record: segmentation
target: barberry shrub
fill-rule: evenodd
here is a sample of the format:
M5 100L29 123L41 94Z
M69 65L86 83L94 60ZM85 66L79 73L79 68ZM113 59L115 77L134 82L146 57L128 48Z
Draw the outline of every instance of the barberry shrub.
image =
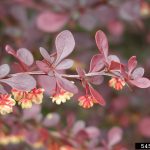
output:
M105 106L105 101L100 93L96 91L93 85L100 85L102 82L103 76L110 76L109 86L117 90L122 90L124 86L130 87L135 86L141 88L146 88L150 87L150 79L143 77L144 73L144 68L140 67L137 67L137 63L136 56L132 56L128 61L127 65L120 62L120 59L115 55L109 55L109 51L108 42L107 38L104 32L100 30L96 32L95 39L97 47L98 47L99 53L93 56L90 62L89 72L85 72L85 70L79 66L76 69L77 74L66 74L65 71L73 66L74 60L66 58L73 52L75 45L75 41L73 36L71 32L66 30L58 34L55 41L55 45L56 51L50 54L44 48L40 47L40 52L43 58L42 60L35 60L32 54L29 50L25 48L21 48L16 51L11 46L7 45L5 49L7 53L11 55L18 60L12 65L16 71L14 74L10 73L10 68L8 64L4 64L0 66L0 107L0 113L4 115L13 111L13 107L17 104L24 108L31 108L33 103L37 104L41 104L42 102L44 92L50 95L51 100L58 105L67 101L71 99L74 95L78 93L78 88L76 85L76 81L79 80L81 84L85 91L84 95L79 96L78 101L79 101L79 105L86 109L91 107L95 104L99 104ZM11 88L11 92L7 91L5 87L5 86L9 85Z

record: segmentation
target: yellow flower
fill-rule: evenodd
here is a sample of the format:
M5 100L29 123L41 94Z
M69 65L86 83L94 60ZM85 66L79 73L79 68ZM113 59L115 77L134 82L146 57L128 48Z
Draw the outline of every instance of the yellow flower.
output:
M90 95L87 95L79 97L78 102L79 100L79 105L86 109L93 107L94 103L97 103L96 99L92 96Z
M19 135L12 135L10 136L9 137L9 143L13 144L17 144L22 142L23 140L23 136Z
M0 94L0 113L3 115L10 113L13 111L13 106L15 106L15 100L11 98L11 95L7 94Z
M59 104L64 103L68 100L70 100L70 99L73 95L73 93L71 93L62 89L61 89L59 93L54 94L51 98L52 98L52 102L56 102L56 104L61 105Z
M112 78L109 82L109 86L112 87L117 90L122 90L126 83L125 82L125 81L119 78Z
M30 107L32 107L32 103L31 99L24 99L26 98L22 99L19 101L19 105L21 105L22 109L32 108Z
M43 99L44 88L43 90L42 88L36 89L36 88L32 90L31 91L30 93L32 97L32 101L36 104L41 104Z
M11 91L15 100L17 101L21 100L24 96L25 92L23 91L18 90L16 89L12 89Z
M8 137L4 135L5 136L1 136L0 139L0 145L8 145L9 143L9 138Z
M141 3L140 12L141 16L145 17L150 16L150 6L148 2L144 1Z
M42 148L43 147L43 143L40 141L38 141L32 144L32 145L35 149Z
M12 93L14 97L15 100L17 100L19 105L21 105L22 108L31 108L32 106L32 102L34 102L36 104L41 104L42 102L44 89L40 88L39 89L35 88L30 91L21 91L16 89L12 89Z
M32 95L30 95L27 91L24 95L24 97L20 100L19 100L18 104L21 105L22 108L25 109L33 107L32 106Z

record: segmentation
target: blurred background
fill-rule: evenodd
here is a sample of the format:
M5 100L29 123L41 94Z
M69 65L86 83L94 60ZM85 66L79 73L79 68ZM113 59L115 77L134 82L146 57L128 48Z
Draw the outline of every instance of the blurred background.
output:
M118 55L124 64L131 56L136 55L140 66L145 67L145 76L150 78L150 0L0 0L0 58L1 64L6 63L10 64L16 60L4 52L6 44L10 45L15 49L24 47L30 50L36 59L42 59L39 51L39 47L43 47L51 53L54 48L54 41L57 34L66 29L71 31L75 38L76 44L75 51L69 56L75 60L75 64L69 73L75 73L75 67L79 65L88 70L90 60L93 55L98 53L94 38L96 31L100 29L106 33L109 41L109 53ZM0 150L26 150L30 149L53 150L107 150L104 145L109 145L112 129L117 126L117 131L113 135L117 133L123 132L122 139L114 144L112 150L134 150L134 142L150 142L150 88L144 89L133 88L132 91L126 87L123 91L118 92L108 86L108 82L109 78L105 77L103 84L96 88L103 96L107 103L106 107L96 106L88 110L81 108L78 104L76 96L70 101L59 106L53 104L49 98L45 97L42 106L35 106L31 109L22 111L17 109L15 113L4 116L0 116L0 124L1 128L0 135ZM83 89L81 88L81 94Z

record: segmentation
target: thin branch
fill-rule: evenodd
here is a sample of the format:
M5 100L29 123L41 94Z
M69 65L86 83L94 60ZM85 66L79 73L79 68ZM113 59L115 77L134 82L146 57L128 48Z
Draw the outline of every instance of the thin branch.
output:
M108 73L103 70L104 71L96 72L90 72L85 74L86 77L99 76L108 76L115 77L119 77L119 76L113 73ZM17 76L22 74L37 75L47 75L47 73L40 71L34 71L30 72L26 72L11 74L9 74L8 77L12 77ZM61 74L62 77L70 78L74 78L78 79L81 77L79 75L75 75L65 74Z

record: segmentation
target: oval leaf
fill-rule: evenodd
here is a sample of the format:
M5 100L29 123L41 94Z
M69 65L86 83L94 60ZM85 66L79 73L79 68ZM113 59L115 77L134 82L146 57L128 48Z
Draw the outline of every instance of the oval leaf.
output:
M70 81L64 78L63 78L57 74L57 76L56 74L58 84L65 90L75 94L78 92L78 88Z
M103 55L101 54L96 54L98 55L94 55L91 60L90 65L90 71L88 72L96 72L100 70L104 67L104 62Z
M72 134L75 136L76 135L82 130L84 130L85 126L85 122L81 120L78 120L73 126L72 130Z
M36 83L35 79L31 76L26 74L21 74L17 76L16 76L6 79L4 79L0 80L0 81L5 83L9 85L13 88L18 89L16 90L29 91L32 89L36 87Z
M55 93L56 85L56 79L53 77L51 77L47 75L39 75L38 78L38 82L41 87L45 89L46 94L51 95L49 94L53 95L51 94Z
M93 76L88 78L90 83L94 84L95 85L99 85L103 82L104 78L103 76Z
M66 59L64 60L57 65L56 68L57 70L61 70L68 69L72 67L74 63L74 61L70 59Z
M56 38L55 42L57 53L57 57L55 65L56 64L57 64L63 59L69 55L73 50L75 45L75 41L73 36L71 32L67 30L64 30L66 31L62 31L61 34L60 32Z
M140 88L146 88L150 87L150 80L146 78L142 77L144 78L137 78L133 80L130 80L129 82L134 85Z
M137 68L133 71L132 76L134 79L143 77L144 73L144 68L140 67L138 68Z
M49 11L45 11L47 12L42 12L37 18L37 27L41 30L45 32L56 32L58 31L67 23L68 19L68 15L60 13L56 13Z
M120 70L121 68L122 63L121 65L119 62L111 61L110 65L109 66L109 70Z
M110 65L111 61L112 61L120 63L120 59L115 55L109 55L108 58L108 62Z
M16 56L16 52L11 46L7 45L6 45L5 49L7 53L12 55L15 56Z
M40 47L40 52L44 59L51 63L52 61L50 56L48 52L46 51L48 50L43 49L45 48Z
M89 138L94 139L99 137L100 135L100 130L97 128L93 126L90 126L85 129L85 130L87 133L89 137Z
M34 105L33 104L32 109L25 109L23 110L23 114L22 118L24 121L28 120L32 120L33 119L34 120L41 121L42 117L43 117L41 113L41 105Z
M105 106L106 105L105 101L101 95L95 90L91 87L89 87L90 92L91 94L97 101L100 105Z
M25 48L21 48L17 51L17 55L16 55L18 58L20 60L25 64L28 66L31 66L33 64L34 60L32 53L27 49Z
M121 128L117 127L113 127L108 133L108 143L109 147L111 147L119 142L120 142L120 141L122 138L123 132Z
M44 119L42 124L46 127L54 127L58 124L60 120L60 116L56 113L49 113L49 115L48 113Z
M1 84L0 86L0 93L2 94L6 94L7 92Z
M102 53L105 57L106 59L108 55L108 41L106 36L104 32L100 30L96 32L95 38L97 46L101 54Z
M132 56L128 61L128 70L130 75L131 73L135 68L137 65L137 63L136 56Z
M40 70L46 72L44 73L48 73L50 71L50 67L48 66L49 65L41 61L36 61L36 64L37 66Z
M10 68L8 64L4 64L0 66L0 78L3 78L9 74L10 70Z

